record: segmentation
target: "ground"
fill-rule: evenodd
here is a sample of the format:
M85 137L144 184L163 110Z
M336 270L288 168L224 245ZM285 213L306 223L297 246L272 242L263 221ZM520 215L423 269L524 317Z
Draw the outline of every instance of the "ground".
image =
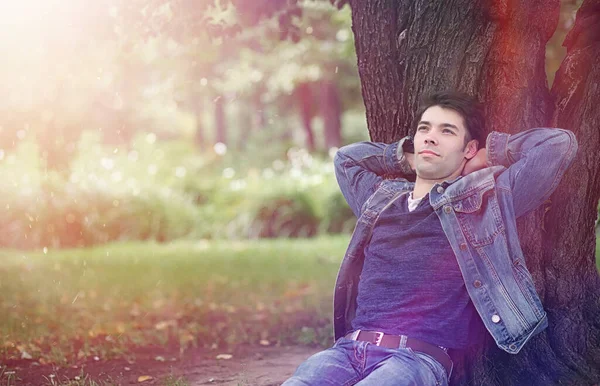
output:
M31 361L21 360L6 364L8 369L0 381L0 385L21 385L25 386L54 385L86 386L91 385L122 385L138 384L143 385L188 386L203 385L249 385L256 386L279 385L290 376L300 363L315 352L319 351L318 347L295 346L285 347L253 347L247 346L238 348L235 352L221 352L217 350L192 349L180 357L178 353L168 353L158 350L137 355L137 360L132 363L125 360L99 361L92 360L82 364L65 368L53 368L48 365L42 366ZM225 359L216 359L220 354L225 354ZM145 377L152 377L141 382Z

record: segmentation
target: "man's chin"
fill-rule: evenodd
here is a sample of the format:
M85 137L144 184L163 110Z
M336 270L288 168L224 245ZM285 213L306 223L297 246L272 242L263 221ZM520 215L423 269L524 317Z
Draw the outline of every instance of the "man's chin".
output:
M438 170L416 170L416 177L422 180L435 181L453 180L453 179L460 174L443 172Z

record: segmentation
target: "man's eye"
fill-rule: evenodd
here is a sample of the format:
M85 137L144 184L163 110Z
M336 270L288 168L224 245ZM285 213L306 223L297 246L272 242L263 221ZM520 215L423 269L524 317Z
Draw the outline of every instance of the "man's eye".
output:
M443 132L443 133L454 134L455 134L452 130L448 129L444 129Z
M427 126L420 126L416 129L419 131L424 131L428 129Z

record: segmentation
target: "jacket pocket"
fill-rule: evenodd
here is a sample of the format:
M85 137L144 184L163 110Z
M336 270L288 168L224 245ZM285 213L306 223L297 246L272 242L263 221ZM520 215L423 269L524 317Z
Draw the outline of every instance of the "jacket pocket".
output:
M456 201L453 205L455 211L462 230L469 242L474 246L480 246L490 244L494 241L495 237L504 230L504 227L495 190L493 184L485 186L460 200Z

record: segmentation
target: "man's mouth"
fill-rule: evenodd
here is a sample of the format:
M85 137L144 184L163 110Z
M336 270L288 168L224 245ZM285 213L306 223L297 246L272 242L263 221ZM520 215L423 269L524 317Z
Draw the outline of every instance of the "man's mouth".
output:
M419 152L419 154L423 155L427 155L440 156L440 155L432 150L426 149Z

